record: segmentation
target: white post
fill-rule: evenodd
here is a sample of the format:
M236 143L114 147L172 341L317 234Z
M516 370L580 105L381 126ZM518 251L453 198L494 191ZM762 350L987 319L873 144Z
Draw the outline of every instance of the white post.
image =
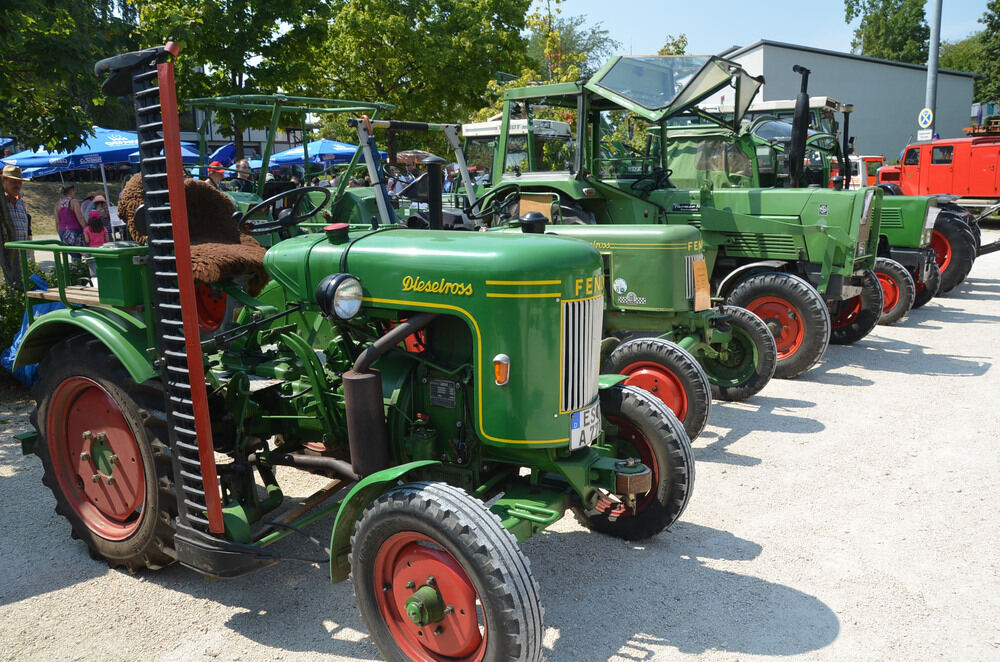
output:
M107 184L104 165L102 160L100 167L104 192L105 199L107 204L110 209L111 206L111 198L109 194Z

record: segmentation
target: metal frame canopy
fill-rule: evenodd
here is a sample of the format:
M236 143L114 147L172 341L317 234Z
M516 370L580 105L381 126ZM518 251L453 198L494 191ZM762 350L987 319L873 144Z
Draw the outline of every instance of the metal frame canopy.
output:
M206 110L266 110L271 112L271 119L268 129L266 142L261 164L261 172L267 172L280 117L289 113L299 116L303 137L304 159L308 164L305 123L306 115L314 114L350 113L354 116L365 114L374 119L380 111L390 112L396 108L393 104L324 98L291 96L280 94L265 95L260 94L188 99L186 103L191 107ZM205 165L203 156L207 153L205 131L209 117L207 113L199 128L200 145L202 157L201 167ZM260 176L257 185L257 195L262 196L266 177ZM348 166L348 171L353 170L361 154L358 149ZM338 197L346 183L345 178L338 189Z

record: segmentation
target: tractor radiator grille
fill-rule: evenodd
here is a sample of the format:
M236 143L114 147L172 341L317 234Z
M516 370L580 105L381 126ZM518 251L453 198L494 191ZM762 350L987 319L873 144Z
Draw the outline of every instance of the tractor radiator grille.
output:
M758 257L797 260L799 255L795 236L786 235L755 233L726 233L725 251L728 256L745 257Z
M603 297L597 297L580 301L568 301L562 303L562 387L561 410L565 412L577 410L592 403L597 396L603 307Z
M903 228L902 214L899 209L889 208L882 207L880 219L882 228Z
M693 264L696 261L704 260L703 254L699 253L698 254L685 256L685 295L688 300L694 299L696 292Z

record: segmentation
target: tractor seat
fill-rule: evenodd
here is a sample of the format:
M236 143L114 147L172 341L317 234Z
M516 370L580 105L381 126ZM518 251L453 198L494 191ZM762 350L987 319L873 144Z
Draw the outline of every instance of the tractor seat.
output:
M252 297L257 295L269 279L263 266L263 258L266 251L255 239L241 232L232 219L237 210L230 198L206 181L185 179L185 193L190 236L193 273L196 281L206 284L244 280L244 288ZM142 244L146 243L145 224L141 218L137 219L135 212L142 203L141 175L135 174L123 188L118 209L119 216L125 223L132 238Z

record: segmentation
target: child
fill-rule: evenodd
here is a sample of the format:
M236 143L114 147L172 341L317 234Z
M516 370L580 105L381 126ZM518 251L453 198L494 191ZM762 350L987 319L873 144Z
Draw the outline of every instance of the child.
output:
M85 245L89 247L99 247L105 244L109 240L108 233L104 225L102 216L100 211L93 209L88 213L87 226L84 230Z

